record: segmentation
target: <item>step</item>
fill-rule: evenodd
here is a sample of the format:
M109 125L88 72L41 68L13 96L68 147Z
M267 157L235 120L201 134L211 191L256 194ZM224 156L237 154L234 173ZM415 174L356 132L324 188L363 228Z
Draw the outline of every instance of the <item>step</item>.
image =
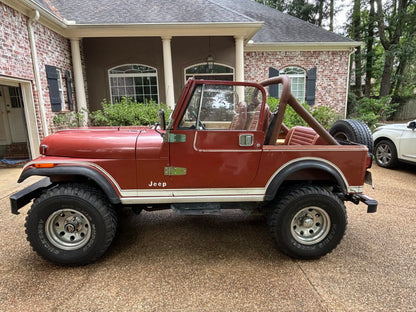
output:
M182 215L218 215L221 213L220 204L218 203L179 203L181 204L175 203L177 204L171 204L171 208L175 211L175 213Z

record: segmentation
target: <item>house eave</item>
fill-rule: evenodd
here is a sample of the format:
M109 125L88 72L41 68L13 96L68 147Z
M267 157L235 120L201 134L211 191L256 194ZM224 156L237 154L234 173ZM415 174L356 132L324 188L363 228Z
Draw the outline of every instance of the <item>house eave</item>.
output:
M232 23L210 23L148 23L126 24L77 24L69 25L65 31L65 36L69 38L107 37L164 37L187 36L228 36L241 37L247 42L253 37L262 26L264 22Z
M18 1L14 0L1 0L4 4L21 13L30 18L30 17L34 15L35 11L39 11L39 17L38 21L45 26L56 32L61 35L64 35L65 30L67 26L66 20L62 20L52 13L30 0L22 0Z
M358 46L362 45L362 42L350 41L352 42L276 42L270 42L260 43L248 42L245 48L245 52L262 51L326 51L350 51L354 48Z

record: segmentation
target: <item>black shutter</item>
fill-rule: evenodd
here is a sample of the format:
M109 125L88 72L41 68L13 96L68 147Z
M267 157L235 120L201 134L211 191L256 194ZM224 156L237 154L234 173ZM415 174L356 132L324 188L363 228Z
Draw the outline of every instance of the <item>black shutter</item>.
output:
M57 112L61 111L61 99L59 90L58 79L58 74L55 66L45 65L46 73L49 89L49 93L52 110L52 112Z
M312 106L313 105L315 104L315 100L316 82L316 77L317 69L318 68L314 67L307 72L306 91L306 100L307 104Z
M279 98L279 95L278 84L274 84L269 86L269 95L277 99ZM270 78L274 77L279 76L279 71L271 67L269 67L269 78Z
M73 104L72 87L72 79L70 71L66 70L65 72L66 84L67 93L68 101L68 106L70 111L73 111L74 109Z

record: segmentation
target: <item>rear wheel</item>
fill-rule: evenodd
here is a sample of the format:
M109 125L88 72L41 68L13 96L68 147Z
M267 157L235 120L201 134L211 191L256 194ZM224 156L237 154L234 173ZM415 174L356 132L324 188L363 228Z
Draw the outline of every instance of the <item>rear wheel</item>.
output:
M116 231L117 221L115 212L106 198L98 189L82 184L62 184L48 190L35 200L26 219L26 230L27 238L34 250L44 258L58 264L67 265L83 265L94 261L104 253L112 242Z
M367 125L363 122L358 120L348 119L339 120L334 123L329 130L329 133L336 139L340 141L349 142L353 142L368 146L369 153L373 153L374 144L371 131Z
M339 243L344 235L347 224L347 217L344 204L337 196L320 186L305 185L295 188L291 188L279 199L272 206L269 215L269 226L272 237L276 244L279 250L293 258L306 259L316 259L332 251Z

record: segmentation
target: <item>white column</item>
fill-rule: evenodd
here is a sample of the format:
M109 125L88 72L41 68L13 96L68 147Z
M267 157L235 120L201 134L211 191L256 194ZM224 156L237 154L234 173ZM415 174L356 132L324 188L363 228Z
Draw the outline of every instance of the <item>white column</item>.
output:
M236 72L235 70L236 76L236 81L244 81L244 41L243 37L235 37L236 54L235 55L235 64Z
M239 82L243 82L244 80L244 44L243 37L235 37L236 52L235 53L235 80ZM236 91L238 95L239 101L244 101L244 87L241 86L236 88Z
M83 74L81 58L80 45L80 39L78 38L71 39L71 46L73 69L74 75L73 79L75 88L77 111L83 113L84 119L84 126L87 121L87 106L85 90Z
M164 72L165 88L166 103L170 108L174 108L175 104L174 92L174 88L173 71L172 64L171 41L171 37L169 36L167 37L162 37L163 49Z

